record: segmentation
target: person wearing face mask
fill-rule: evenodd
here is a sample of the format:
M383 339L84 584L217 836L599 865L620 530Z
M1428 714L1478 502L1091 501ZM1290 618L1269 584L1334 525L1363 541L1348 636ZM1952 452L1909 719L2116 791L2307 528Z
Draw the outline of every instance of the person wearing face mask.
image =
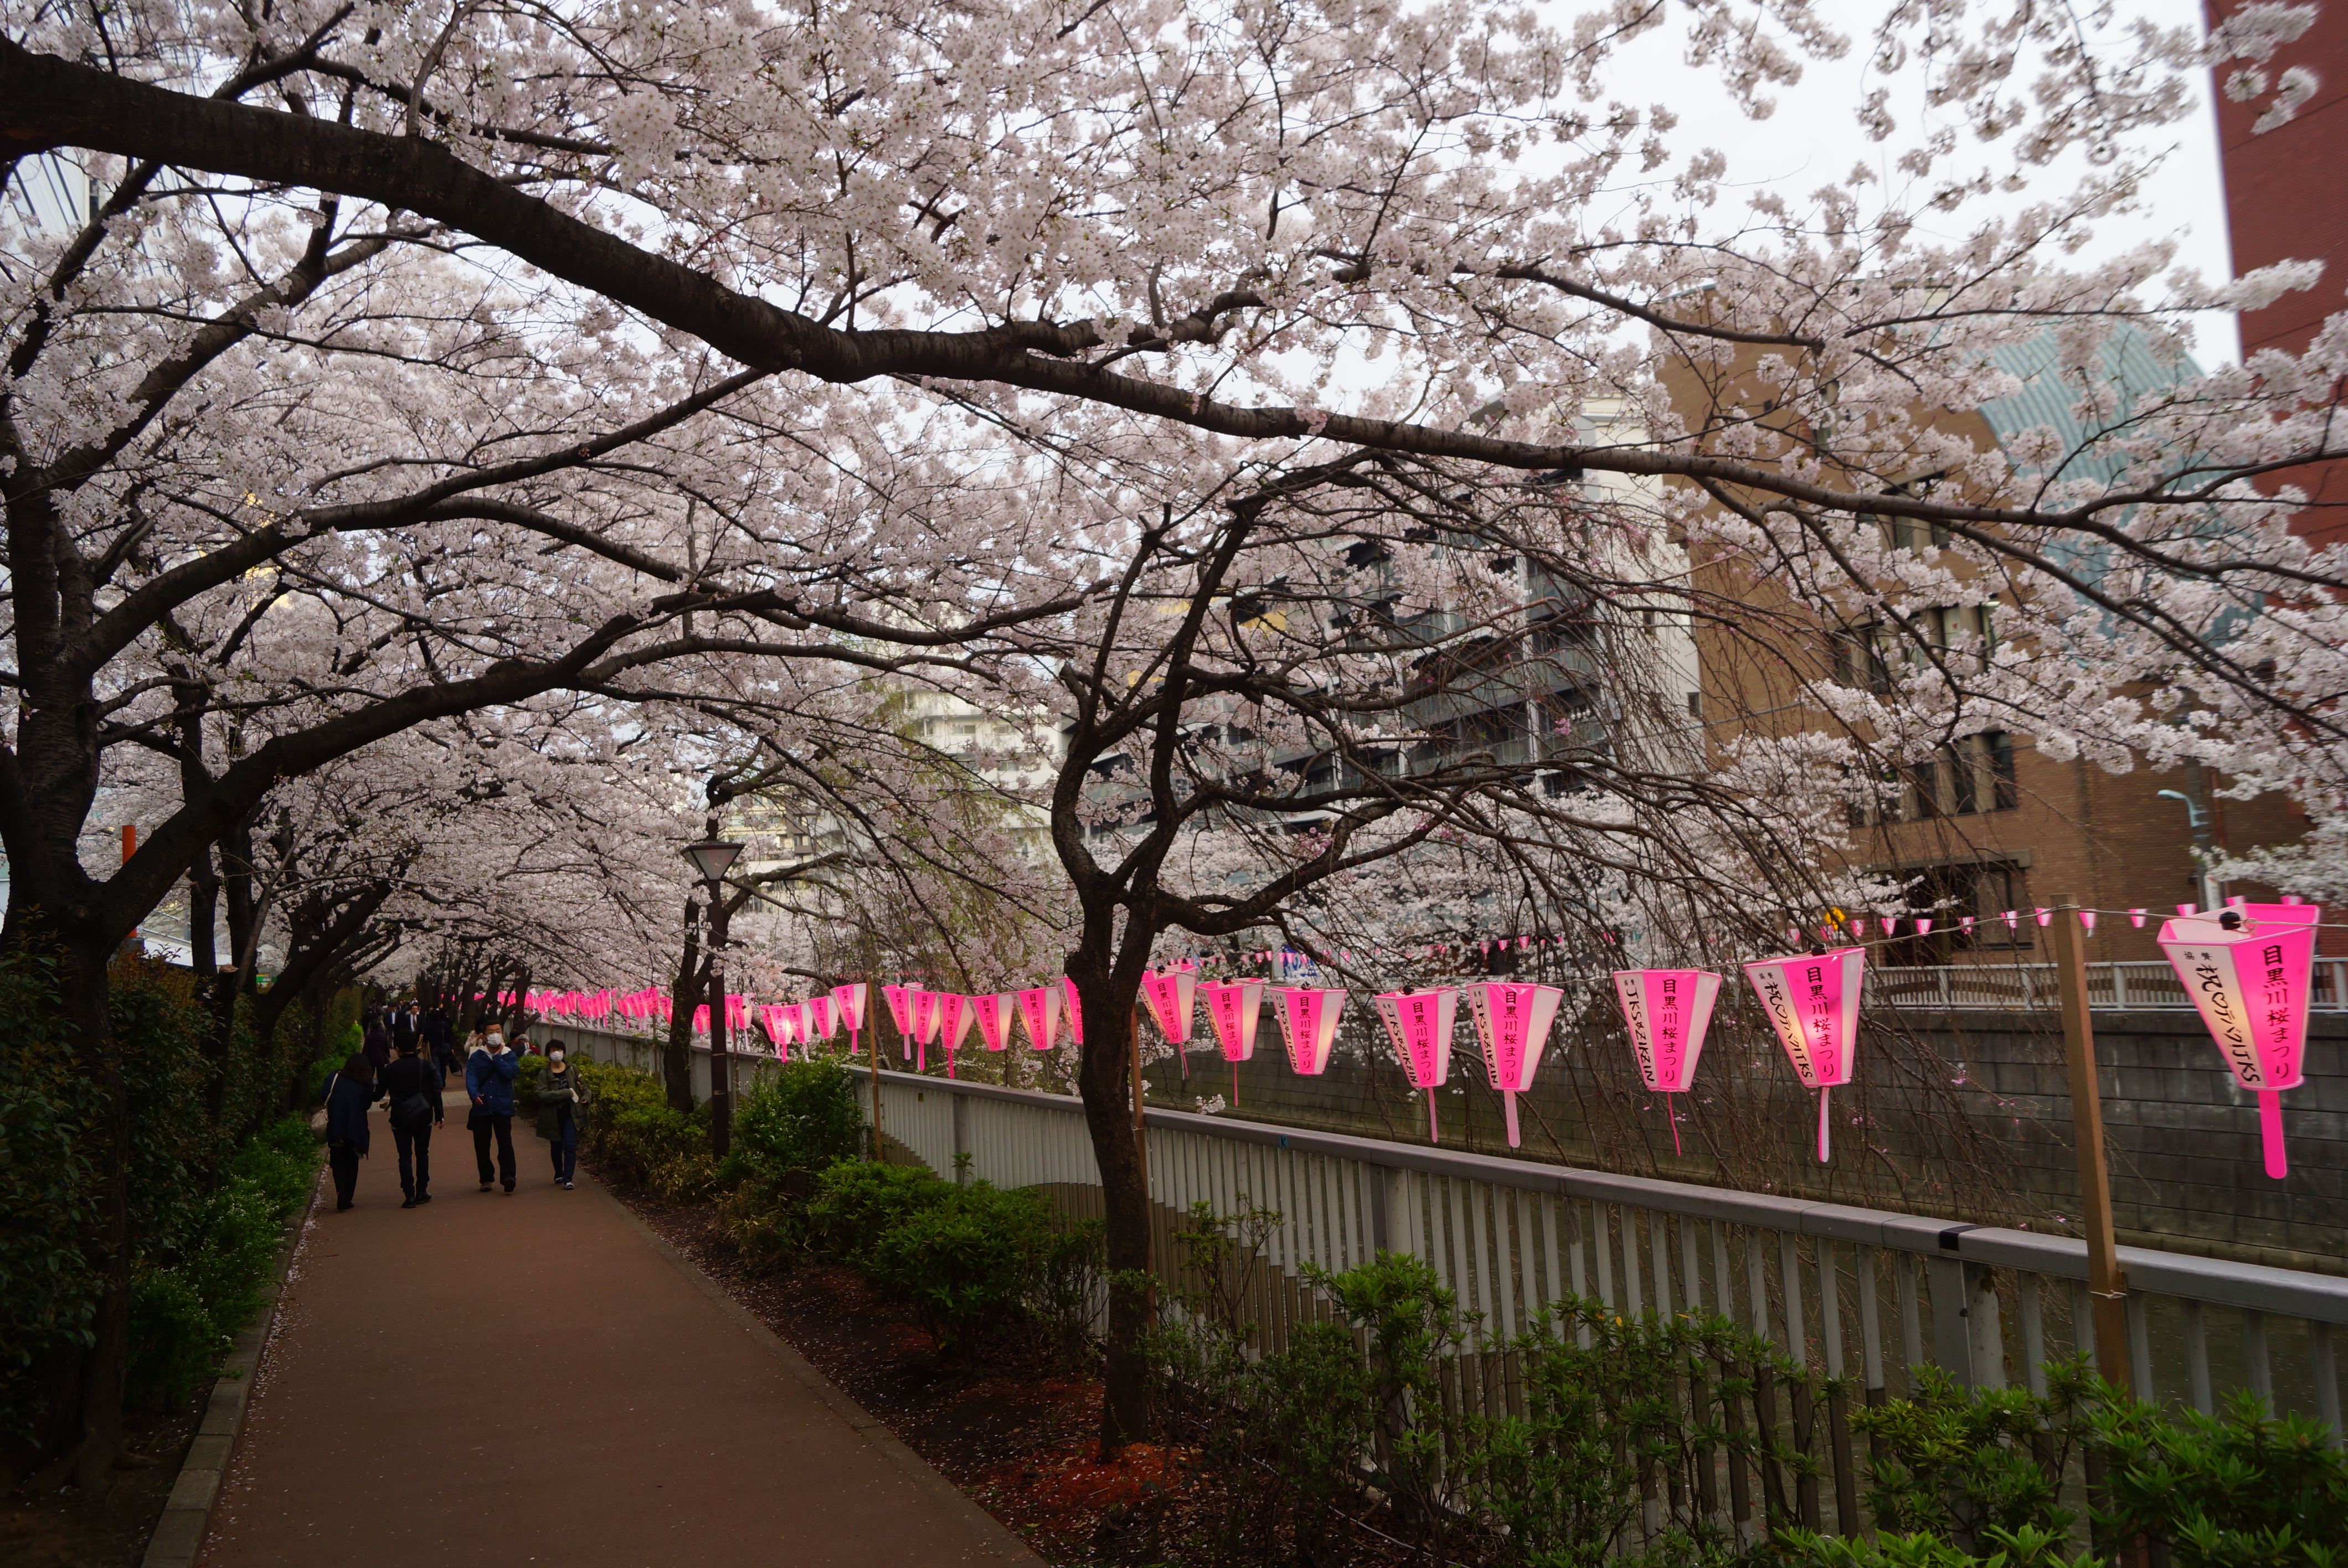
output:
M588 1102L588 1091L580 1074L567 1060L567 1049L561 1040L549 1040L545 1050L547 1065L539 1081L537 1104L538 1132L549 1142L553 1165L553 1178L566 1190L573 1190L577 1146L577 1110Z
M481 1192L489 1191L493 1179L489 1150L494 1135L499 1155L497 1175L508 1195L514 1194L518 1178L510 1128L515 1108L513 1087L519 1070L518 1060L509 1049L501 1030L493 1023L486 1032L483 1048L468 1059L465 1083L471 1104L468 1123L473 1134Z

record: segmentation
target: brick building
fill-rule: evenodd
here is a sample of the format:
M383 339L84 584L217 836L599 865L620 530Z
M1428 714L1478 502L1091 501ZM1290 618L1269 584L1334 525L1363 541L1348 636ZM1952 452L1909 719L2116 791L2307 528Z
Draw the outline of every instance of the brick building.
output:
M2348 8L2319 5L2311 30L2259 67L2274 82L2293 67L2313 71L2317 83L2314 94L2291 120L2262 132L2253 129L2270 98L2237 102L2219 90L2215 95L2231 261L2236 275L2286 260L2317 260L2326 264L2323 277L2312 290L2287 294L2271 305L2240 318L2244 358L2269 348L2302 353L2324 320L2341 309L2348 284L2348 159L2341 152L2348 143ZM2286 472L2275 480L2306 489L2313 503L2300 519L2304 532L2328 542L2348 538L2348 464L2334 463ZM2240 0L2209 5L2212 23L2240 7Z

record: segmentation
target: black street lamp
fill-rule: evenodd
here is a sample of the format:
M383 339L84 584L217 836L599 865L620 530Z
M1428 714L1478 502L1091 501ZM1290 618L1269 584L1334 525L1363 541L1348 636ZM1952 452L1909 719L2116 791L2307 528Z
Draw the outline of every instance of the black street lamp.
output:
M730 1148L730 1106L733 1079L728 1039L723 959L729 923L724 885L725 875L745 846L717 837L718 821L714 811L706 820L704 840L685 846L681 852L708 886L709 960L705 1004L709 1009L712 1144L714 1155L722 1161Z

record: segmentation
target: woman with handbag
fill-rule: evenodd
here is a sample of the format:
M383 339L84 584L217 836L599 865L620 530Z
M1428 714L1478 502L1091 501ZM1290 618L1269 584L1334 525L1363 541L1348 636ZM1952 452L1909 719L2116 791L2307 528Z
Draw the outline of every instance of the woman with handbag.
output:
M373 1066L363 1053L354 1053L329 1081L325 1091L326 1133L336 1195L336 1213L352 1209L359 1161L367 1152L369 1144L368 1108L381 1092L376 1083Z
M566 1190L573 1189L577 1150L577 1111L589 1101L589 1093L580 1074L567 1061L567 1049L561 1040L549 1040L546 1049L547 1067L540 1078L537 1097L538 1132L550 1142L554 1180Z

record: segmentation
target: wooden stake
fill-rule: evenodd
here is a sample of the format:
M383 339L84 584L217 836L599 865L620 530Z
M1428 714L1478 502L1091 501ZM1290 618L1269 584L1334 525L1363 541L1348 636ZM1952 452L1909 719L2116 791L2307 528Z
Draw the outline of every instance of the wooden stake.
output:
M2125 1276L2118 1266L2093 1033L2085 968L2085 939L2075 904L2058 895L2053 928L2074 1125L2074 1138L2088 1260L2088 1270L2096 1370L2107 1381L2125 1391L2131 1387Z

